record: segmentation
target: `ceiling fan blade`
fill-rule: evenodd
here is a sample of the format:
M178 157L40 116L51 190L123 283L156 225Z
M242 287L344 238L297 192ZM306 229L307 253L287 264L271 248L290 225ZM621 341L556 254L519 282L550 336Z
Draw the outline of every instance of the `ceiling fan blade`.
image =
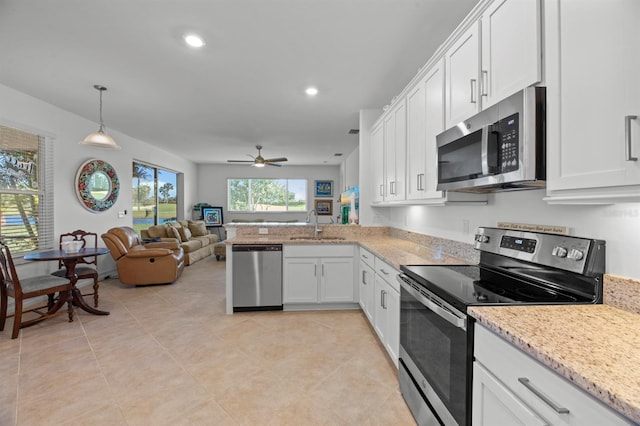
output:
M270 166L280 167L283 165L274 163L268 162L264 163Z
M227 162L244 163L254 163L254 160L227 160Z
M285 157L279 157L281 158L266 159L263 161L268 162L285 162L289 160Z

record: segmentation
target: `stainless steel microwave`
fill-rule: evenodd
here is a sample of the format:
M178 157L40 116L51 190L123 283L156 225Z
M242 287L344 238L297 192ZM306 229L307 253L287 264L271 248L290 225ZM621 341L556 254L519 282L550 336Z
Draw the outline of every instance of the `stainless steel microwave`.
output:
M487 192L546 187L546 87L528 87L438 135L436 139L438 156L438 190L444 190L470 192Z

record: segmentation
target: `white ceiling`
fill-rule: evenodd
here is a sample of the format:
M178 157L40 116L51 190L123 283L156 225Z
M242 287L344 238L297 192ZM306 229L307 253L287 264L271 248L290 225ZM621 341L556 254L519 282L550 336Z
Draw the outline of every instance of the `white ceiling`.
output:
M230 159L249 159L246 154L256 155L255 144L262 144L264 158L287 156L291 165L338 164L342 160L335 153L349 154L356 146L359 138L346 132L358 126L358 110L383 107L404 87L478 0L19 0L0 0L0 83L98 123L98 93L92 85L105 85L103 114L108 133L111 128L199 163L220 163ZM199 32L208 44L201 50L188 49L180 38L185 31ZM313 84L321 93L310 99L303 90Z

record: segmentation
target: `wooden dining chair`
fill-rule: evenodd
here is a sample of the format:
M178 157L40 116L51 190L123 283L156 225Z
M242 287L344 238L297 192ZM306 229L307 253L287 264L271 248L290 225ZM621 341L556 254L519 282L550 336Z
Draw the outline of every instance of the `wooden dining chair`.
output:
M78 279L93 279L93 293L83 293L83 297L93 295L94 301L94 307L98 307L98 291L99 287L97 265L97 256L91 256L79 259L78 263L75 269ZM59 240L59 249L63 250L63 243L71 241L78 241L82 242L82 248L88 247L97 248L98 237L96 233L89 232L81 230L77 230L72 232L61 234ZM60 269L51 274L58 277L66 277L67 272L62 261L60 259L58 267Z
M62 305L67 301L69 321L73 321L73 311L72 300L70 292L72 288L69 279L47 275L43 275L19 280L8 246L0 241L0 331L4 330L5 323L7 318L8 298L12 297L15 302L14 314L9 316L14 316L13 332L11 338L15 340L18 336L20 329L33 325L48 318L55 316ZM54 294L59 294L55 304L42 306L23 310L23 300ZM22 320L23 314L34 311L39 317L25 321Z

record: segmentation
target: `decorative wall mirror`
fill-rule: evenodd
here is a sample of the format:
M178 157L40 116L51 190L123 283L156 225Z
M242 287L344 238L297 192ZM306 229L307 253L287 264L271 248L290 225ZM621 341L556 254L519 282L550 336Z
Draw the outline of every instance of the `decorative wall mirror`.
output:
M76 193L82 205L88 210L94 213L105 211L112 207L116 201L119 193L119 180L115 171L111 165L104 161L95 159L91 159L84 162L78 170L76 177Z

